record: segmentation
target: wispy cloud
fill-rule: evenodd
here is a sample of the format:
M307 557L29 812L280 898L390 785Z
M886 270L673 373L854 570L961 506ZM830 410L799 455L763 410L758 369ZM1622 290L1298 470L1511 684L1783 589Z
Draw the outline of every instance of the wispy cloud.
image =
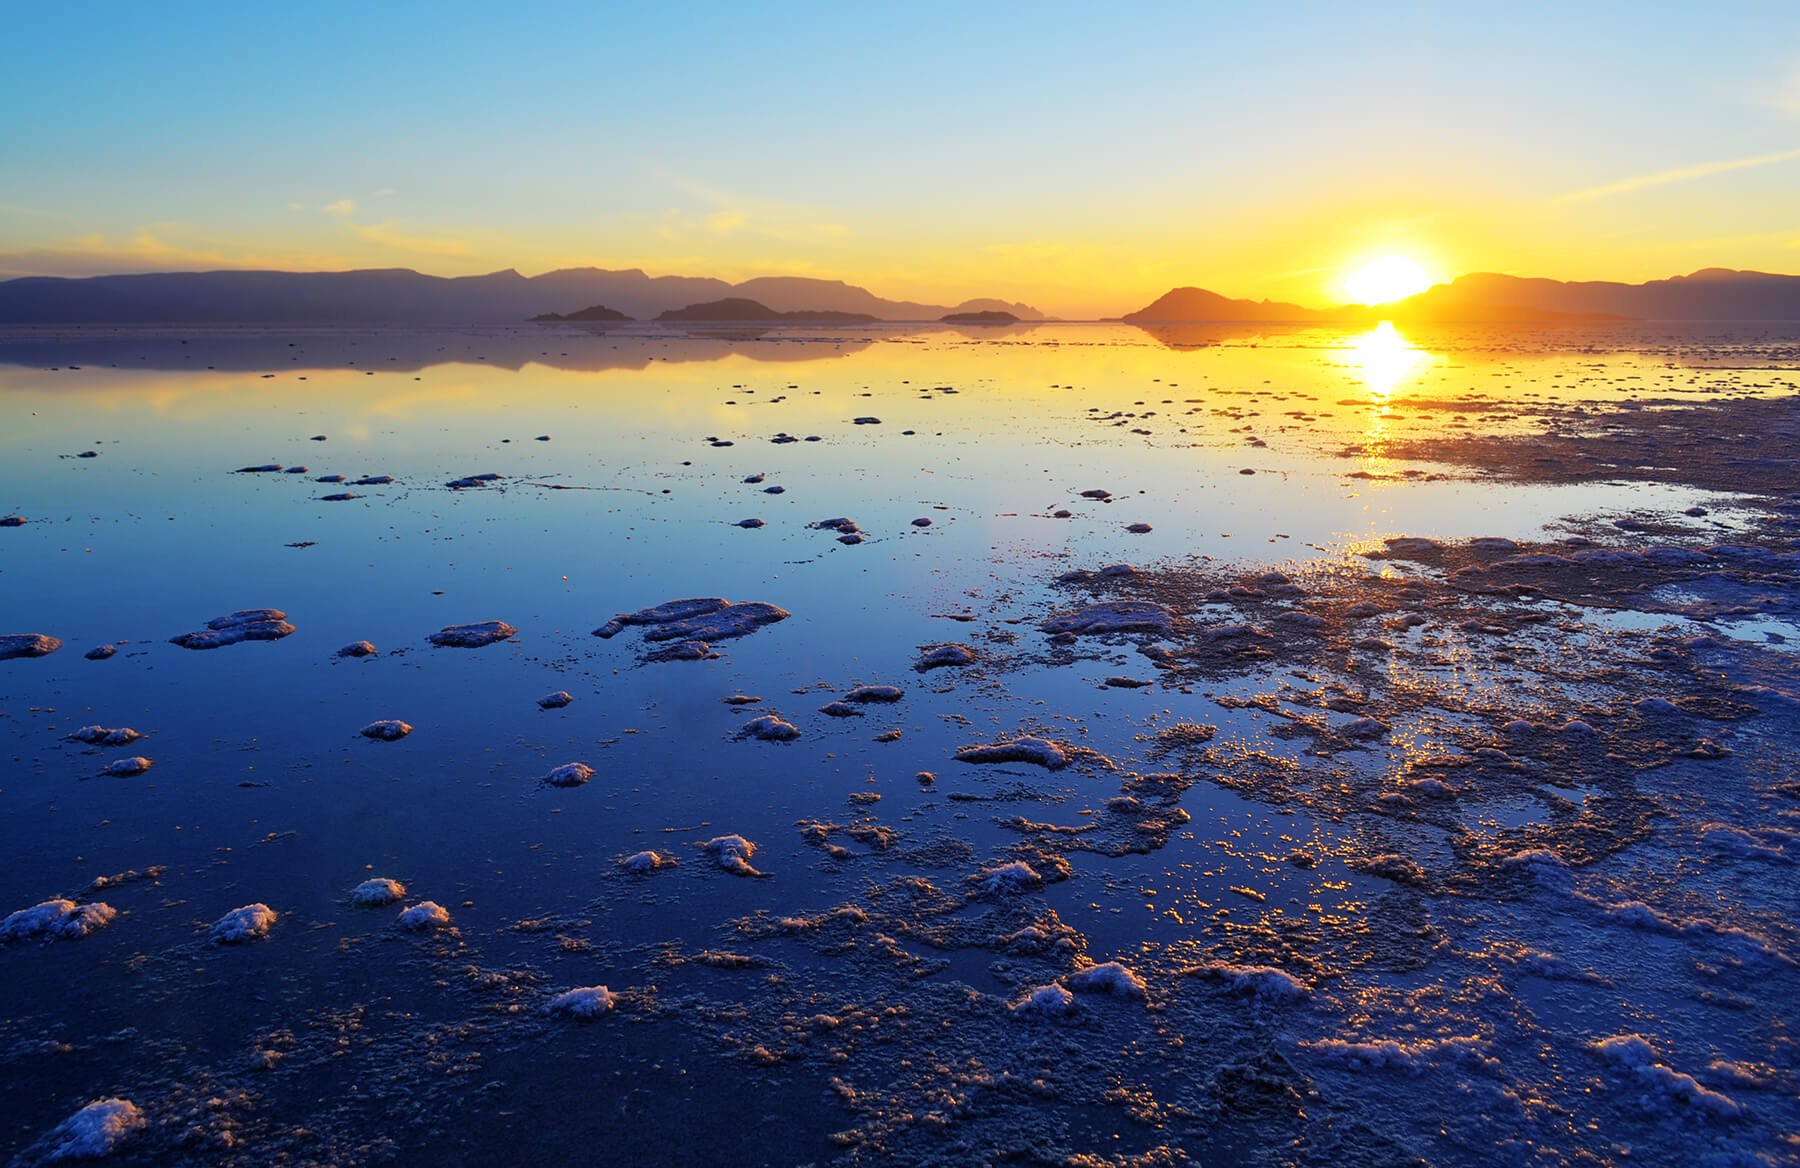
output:
M393 250L421 255L444 257L459 257L469 255L471 250L467 241L451 238L410 235L396 230L393 220L380 223L352 225L354 232L364 240Z
M649 166L646 173L712 210L693 215L694 208L670 208L655 231L659 238L670 240L689 236L695 229L710 235L741 235L790 244L842 238L850 234L848 226L828 217L821 209L808 205L754 197L725 190L657 166Z
M1775 84L1772 91L1768 91L1763 103L1790 117L1800 118L1800 62L1796 62Z
M1660 186L1700 179L1727 172L1776 164L1800 159L1800 148L1739 159L1699 164L1632 177L1609 184L1566 193L1557 197L1556 202L1584 201L1611 197Z
M339 216L348 216L354 214L357 209L356 201L351 198L344 198L326 205L321 209L327 213Z

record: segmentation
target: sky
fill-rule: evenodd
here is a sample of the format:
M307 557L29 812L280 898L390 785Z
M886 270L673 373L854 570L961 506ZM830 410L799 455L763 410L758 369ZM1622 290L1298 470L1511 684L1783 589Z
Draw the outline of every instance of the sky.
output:
M1438 280L1471 271L1638 282L1712 266L1800 272L1800 3L1234 4L830 4L208 4L98 3L10 7L0 88L0 277L189 269L407 267L442 275L591 266L727 278L789 273L843 279L888 296L944 303L995 295L1071 318L1120 315L1181 284L1318 306L1345 301L1345 276L1380 255L1410 257Z

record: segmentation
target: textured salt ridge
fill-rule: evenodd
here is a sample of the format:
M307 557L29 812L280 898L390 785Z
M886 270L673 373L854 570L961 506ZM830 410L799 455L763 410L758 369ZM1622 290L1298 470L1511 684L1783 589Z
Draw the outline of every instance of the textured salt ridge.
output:
M154 765L152 760L143 756L131 756L110 761L102 767L101 774L112 777L130 777L145 773Z
M645 850L621 858L618 865L626 871L636 874L646 874L665 867L675 866L678 862L674 856L651 850Z
M789 618L791 613L766 602L729 602L721 597L679 599L629 613L617 615L592 633L607 640L634 626L645 627L645 640L653 642L679 641L686 645L652 654L649 659L658 661L703 659L711 655L708 642L748 636L763 627Z
M1060 769L1069 763L1069 756L1062 747L1048 740L1032 736L1026 736L1017 739L986 745L969 745L958 749L954 756L956 761L977 764L991 764L1015 762L1031 763L1052 770Z
M459 625L446 626L438 632L430 635L428 639L434 645L442 647L477 648L507 640L516 635L518 630L513 626L502 621L491 620Z
M1117 633L1151 633L1165 637L1171 635L1184 622L1166 607L1158 603L1143 601L1116 601L1089 606L1073 612L1053 617L1043 623L1042 628L1051 634L1101 635Z
M59 650L63 644L60 639L45 634L32 633L28 634L0 634L0 660L44 657Z
M293 634L296 628L286 620L286 614L279 609L259 609L241 610L208 621L205 628L170 638L171 643L193 650L209 650L251 640L275 641Z

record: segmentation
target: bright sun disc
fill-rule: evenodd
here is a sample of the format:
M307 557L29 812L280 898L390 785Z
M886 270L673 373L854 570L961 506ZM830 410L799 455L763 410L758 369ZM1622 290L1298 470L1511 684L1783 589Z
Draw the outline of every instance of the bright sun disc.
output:
M1431 282L1424 269L1416 262L1400 256L1387 256L1372 261L1346 278L1345 287L1353 301L1368 305L1383 304L1410 296L1426 290Z

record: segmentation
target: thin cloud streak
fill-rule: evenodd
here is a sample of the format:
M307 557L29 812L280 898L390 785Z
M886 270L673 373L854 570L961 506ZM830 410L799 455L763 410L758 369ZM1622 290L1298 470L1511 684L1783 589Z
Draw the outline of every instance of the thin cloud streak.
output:
M1555 202L1585 201L1635 192L1644 189L1708 177L1720 173L1769 165L1800 159L1800 148L1729 161L1706 163L1633 177L1610 184L1564 194L1555 198Z

